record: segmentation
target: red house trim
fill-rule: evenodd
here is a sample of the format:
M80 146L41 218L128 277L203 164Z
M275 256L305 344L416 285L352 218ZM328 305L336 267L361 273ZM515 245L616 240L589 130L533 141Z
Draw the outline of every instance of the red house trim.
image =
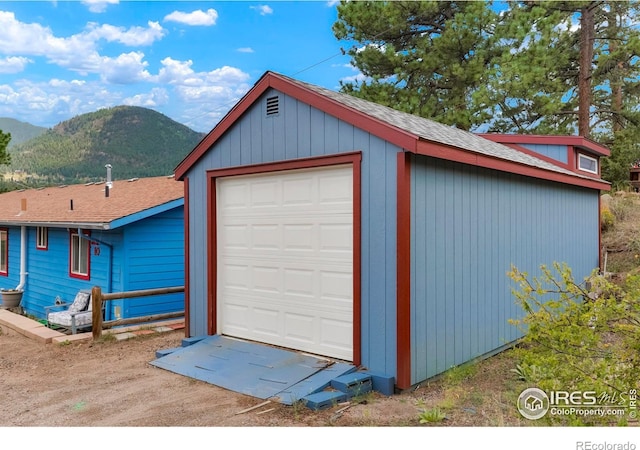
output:
M397 377L396 383L399 389L405 389L411 386L411 267L411 240L410 236L411 230L411 196L410 157L409 153L402 152L397 155L397 258L396 266L397 272L397 286L396 290L397 300Z
M217 241L217 231L216 216L217 206L216 179L223 177L277 172L297 169L314 168L351 163L353 167L353 302L353 362L356 366L361 364L361 152L353 152L340 154L251 165L208 170L207 175L208 190L207 215L207 243L208 279L207 312L210 319L208 327L208 334L212 335L217 333Z
M454 147L447 146L442 144L426 141L420 141L418 146L417 153L423 155L486 168L552 181L589 188L600 190L610 190L610 185L602 180L577 177L567 174L550 171L511 161L496 158L482 154L474 153Z
M183 208L184 214L184 239L185 243L184 266L185 270L184 281L184 315L185 337L190 337L190 255L190 241L189 226L190 222L189 207L189 178L185 177L183 185L184 193L184 204Z

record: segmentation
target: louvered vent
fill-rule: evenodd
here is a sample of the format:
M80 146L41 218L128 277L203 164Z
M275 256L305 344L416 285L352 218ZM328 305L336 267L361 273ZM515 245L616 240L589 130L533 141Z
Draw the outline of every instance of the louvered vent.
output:
M272 97L268 97L266 100L266 116L270 116L277 115L279 112L279 98L278 96L274 96Z

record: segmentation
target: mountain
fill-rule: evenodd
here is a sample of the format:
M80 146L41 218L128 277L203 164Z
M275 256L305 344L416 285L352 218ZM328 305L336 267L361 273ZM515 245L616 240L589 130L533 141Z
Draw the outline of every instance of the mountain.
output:
M46 132L48 128L37 126L10 118L0 118L0 131L11 134L11 140L9 144L9 149L15 146L38 136Z
M12 163L9 167L10 178L28 184L66 184L104 180L106 175L105 164L112 164L112 176L114 180L153 176L168 175L204 136L156 111L141 107L117 106L77 116L69 120L62 122L38 136L11 148Z

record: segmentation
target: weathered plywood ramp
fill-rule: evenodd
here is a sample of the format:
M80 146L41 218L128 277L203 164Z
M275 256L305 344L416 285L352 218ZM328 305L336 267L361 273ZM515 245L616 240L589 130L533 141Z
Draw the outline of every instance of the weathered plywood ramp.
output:
M240 393L263 399L270 399L290 405L308 395L325 389L335 377L357 370L354 365L335 362L325 359L256 343L238 340L216 335L206 337L190 345L179 348L151 362L154 366L219 386Z

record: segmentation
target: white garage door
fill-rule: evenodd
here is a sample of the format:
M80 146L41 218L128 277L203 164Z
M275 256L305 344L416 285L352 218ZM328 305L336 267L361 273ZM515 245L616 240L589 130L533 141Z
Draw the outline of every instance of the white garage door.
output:
M265 174L220 178L216 180L217 204L217 296L218 330L222 334L258 341L351 361L353 356L353 170L351 164L321 168L282 171Z

